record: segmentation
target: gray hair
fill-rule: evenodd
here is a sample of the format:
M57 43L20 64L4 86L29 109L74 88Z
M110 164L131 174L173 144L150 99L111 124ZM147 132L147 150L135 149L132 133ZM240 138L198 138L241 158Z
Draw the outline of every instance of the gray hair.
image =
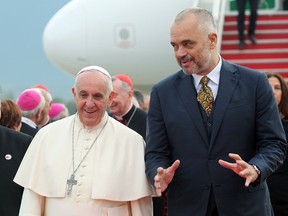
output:
M50 118L52 122L65 118L69 116L70 115L69 112L68 108L64 105L66 104L63 104L63 108L61 112L56 116L52 118Z
M48 92L45 90L41 88L33 88L31 89L36 89L40 91L40 92L44 98L46 103L50 104L51 103L53 99L52 100L52 95Z
M174 20L174 23L178 23L182 21L186 18L187 15L192 14L197 18L197 20L199 31L205 31L209 33L212 32L217 32L217 26L214 18L212 14L212 13L205 9L197 7L193 7L185 9L184 10L177 14Z
M32 90L38 93L41 99L39 104L32 110L22 110L20 107L21 112L23 117L29 118L29 119L35 116L39 111L40 110L44 109L46 102L45 98L44 97L41 93L41 91L37 88L31 88L33 89L28 89L23 91L23 92ZM18 99L17 100L18 102Z

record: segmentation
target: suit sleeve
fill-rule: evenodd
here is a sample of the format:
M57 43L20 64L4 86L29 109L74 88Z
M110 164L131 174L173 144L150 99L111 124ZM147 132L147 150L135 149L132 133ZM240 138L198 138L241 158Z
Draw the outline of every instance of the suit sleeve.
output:
M261 171L261 180L264 180L276 170L283 162L286 154L287 144L284 130L281 122L279 113L275 98L271 88L265 75L262 74L259 79L257 90L256 122L257 146L257 153L248 163L255 164Z
M170 158L169 141L167 134L167 132L164 121L163 116L160 98L156 87L154 87L151 92L150 103L148 114L148 122L146 144L145 155L146 169L146 173L151 183L154 184L154 178L157 172L157 167L161 167L168 168L171 164Z

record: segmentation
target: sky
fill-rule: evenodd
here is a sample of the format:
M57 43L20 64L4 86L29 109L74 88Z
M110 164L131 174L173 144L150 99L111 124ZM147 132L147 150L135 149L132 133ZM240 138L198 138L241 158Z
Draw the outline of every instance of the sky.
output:
M74 83L74 78L70 75L58 70L49 60L46 56L42 44L42 35L46 25L53 15L66 4L70 1L66 0L29 0L25 1L13 0L0 1L0 73L1 77L0 79L1 99L5 98L16 99L19 94L24 90L31 87L36 84L43 84L48 88L54 99L60 99L64 102L73 100L71 89Z

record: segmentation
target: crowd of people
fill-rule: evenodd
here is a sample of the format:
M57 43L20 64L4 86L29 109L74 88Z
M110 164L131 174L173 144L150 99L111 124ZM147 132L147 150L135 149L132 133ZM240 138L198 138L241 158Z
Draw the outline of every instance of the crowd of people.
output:
M22 91L15 101L1 98L0 125L0 188L1 192L0 215L7 216L56 216L102 215L133 216L199 216L229 216L233 215L258 216L288 215L288 188L286 184L288 173L287 145L288 131L288 91L287 84L282 76L276 73L265 73L228 62L217 51L218 36L215 21L211 13L203 8L187 8L176 15L170 29L170 41L180 70L158 82L153 86L150 94L145 94L135 87L130 75L117 73L113 76L103 67L94 65L85 67L76 74L72 91L76 112L71 114L64 103L54 102L48 87L38 84ZM256 40L252 29L249 33L251 41Z

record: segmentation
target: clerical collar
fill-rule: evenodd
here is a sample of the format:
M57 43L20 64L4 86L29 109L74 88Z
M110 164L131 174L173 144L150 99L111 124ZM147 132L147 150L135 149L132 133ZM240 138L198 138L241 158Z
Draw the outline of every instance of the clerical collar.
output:
M80 120L79 115L78 113L74 114L76 115L75 123L77 123L75 124L82 128L90 130L96 130L103 127L105 123L109 117L107 112L105 112L99 124L94 127L88 128L90 127L85 126Z
M130 118L135 111L137 109L135 105L132 104L132 106L128 112L122 117L126 120L128 120Z
M123 124L127 126L129 126L130 123L137 109L137 108L133 103L132 106L130 110L123 116L119 118L120 117L114 116L113 116L114 118Z
M127 112L122 115L119 116L115 115L113 116L118 120L122 120L127 118L125 117L132 109L134 105L131 101L131 103L130 107L127 111Z

